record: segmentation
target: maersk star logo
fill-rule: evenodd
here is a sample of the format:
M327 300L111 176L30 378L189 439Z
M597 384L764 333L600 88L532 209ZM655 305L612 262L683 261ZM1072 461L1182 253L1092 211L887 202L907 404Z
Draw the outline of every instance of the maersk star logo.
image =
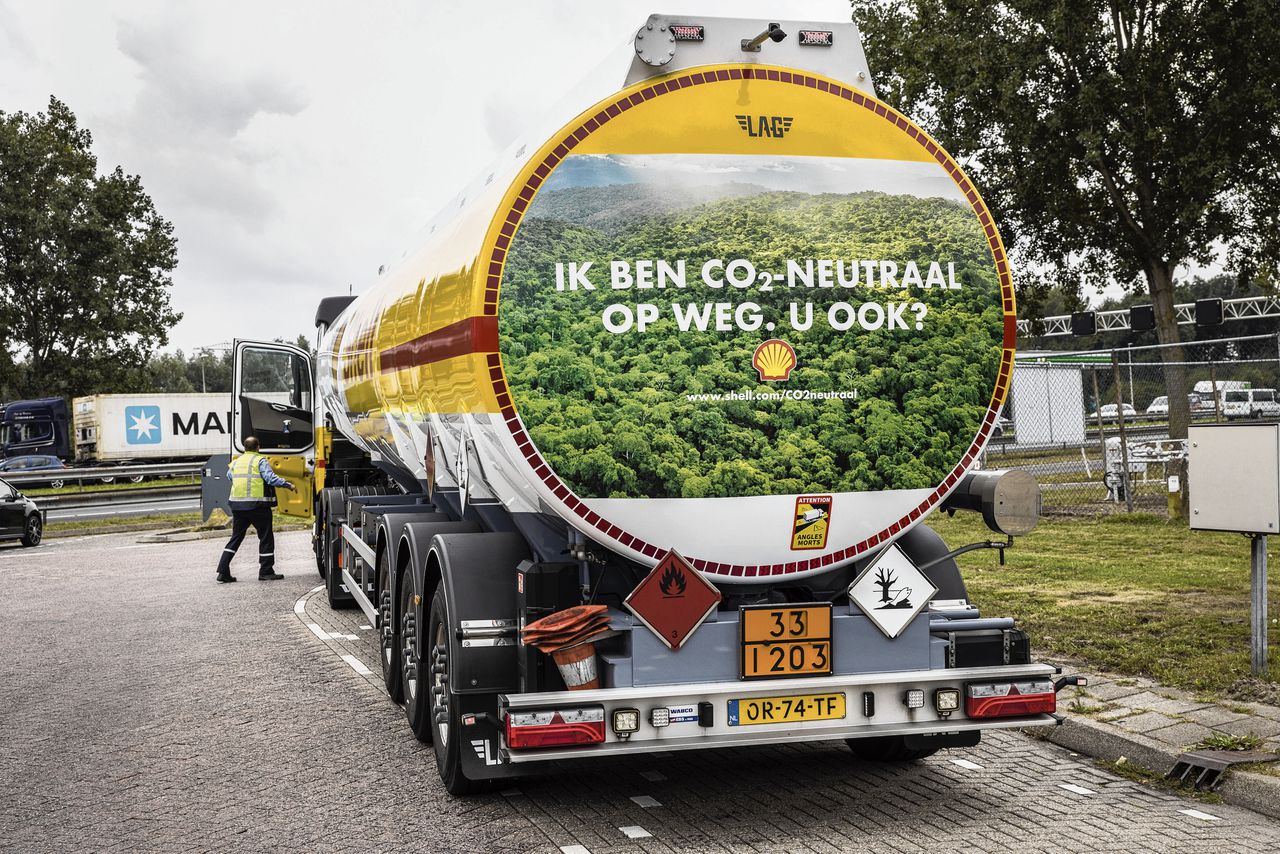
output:
M152 405L142 405L125 407L126 437L127 444L133 445L148 444L158 444L161 440L160 407Z

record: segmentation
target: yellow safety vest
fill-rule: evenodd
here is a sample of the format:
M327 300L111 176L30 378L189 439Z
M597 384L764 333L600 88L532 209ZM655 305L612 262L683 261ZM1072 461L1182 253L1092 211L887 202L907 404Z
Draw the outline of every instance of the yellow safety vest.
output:
M230 500L235 501L263 501L265 497L265 482L259 470L259 462L263 459L262 455L255 453L246 453L234 459L228 470L231 481Z

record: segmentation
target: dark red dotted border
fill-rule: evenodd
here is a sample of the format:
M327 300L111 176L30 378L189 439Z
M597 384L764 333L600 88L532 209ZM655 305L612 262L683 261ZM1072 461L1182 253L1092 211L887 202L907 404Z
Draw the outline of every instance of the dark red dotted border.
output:
M779 576L831 566L859 556L890 539L927 514L959 480L977 456L980 443L991 433L1010 381L1016 332L1013 289L1008 263L989 212L977 192L951 157L923 132L892 108L847 87L799 73L766 68L736 68L692 73L659 82L618 98L564 136L532 173L507 212L489 261L483 314L496 316L504 260L519 224L537 190L560 161L591 133L630 108L669 92L714 82L755 79L787 83L827 92L870 111L903 130L944 167L964 193L985 231L1000 277L1004 318L1004 349L992 401L976 438L962 459L939 486L915 508L882 531L850 547L812 559L765 565L728 564L690 557L688 561L701 571L718 576L747 577ZM491 352L486 359L500 411L517 444L538 477L570 510L606 537L657 561L668 548L645 542L596 514L556 476L534 445L520 421L504 377L499 354Z

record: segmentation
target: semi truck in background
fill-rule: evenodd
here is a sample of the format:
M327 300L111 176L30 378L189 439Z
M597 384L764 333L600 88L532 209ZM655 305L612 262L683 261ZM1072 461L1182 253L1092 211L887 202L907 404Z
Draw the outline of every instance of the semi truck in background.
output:
M1005 549L1037 524L1039 487L1025 472L972 471L1007 399L1017 323L1008 261L988 209L959 165L919 126L878 100L854 24L654 15L538 129L516 143L424 229L419 241L364 294L319 301L317 356L278 342L234 343L231 451L253 434L279 474L301 488L278 496L280 512L312 519L315 556L331 607L359 607L378 630L384 683L418 739L431 743L445 788L459 796L566 759L783 742L844 741L864 761L907 761L978 741L987 729L1057 724L1055 694L1067 681L1031 658L1027 636L1007 617L984 616L969 598L955 556L979 548ZM998 538L952 548L921 522L936 510L979 512Z
M51 456L79 466L118 465L133 462L203 461L226 450L229 433L229 398L228 394L124 394L98 395L75 398L70 408L62 397L9 402L0 407L0 460L23 456Z

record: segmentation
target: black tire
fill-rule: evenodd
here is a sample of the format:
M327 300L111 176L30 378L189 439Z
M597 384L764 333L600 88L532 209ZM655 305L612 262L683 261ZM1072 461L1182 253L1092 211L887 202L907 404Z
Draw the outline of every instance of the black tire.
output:
M313 518L313 536L312 543L318 574L322 580L326 578L326 573L324 535L325 528L323 502L316 502Z
M426 634L431 657L429 691L426 692L430 711L429 719L434 725L432 740L438 771L446 789L452 796L463 796L479 793L492 788L492 781L473 781L463 774L461 755L461 726L459 704L449 685L448 635L450 628L444 586L440 584L432 599Z
M906 747L904 736L883 736L857 739L847 739L846 743L855 756L865 761L880 762L908 762L926 758L936 753L939 748L913 749Z
M129 483L138 484L142 483L145 479L145 475L135 475L128 478Z
M384 684L392 700L398 703L404 702L404 694L401 677L399 623L391 588L391 555L389 549L384 549L378 558L378 591L380 654Z
M21 542L24 547L33 547L39 545L43 538L43 519L39 513L32 513L27 517Z
M410 728L419 741L430 744L432 737L431 713L428 698L430 691L430 664L418 653L422 648L422 637L425 632L426 613L419 588L420 584L410 569L406 571L398 592L400 619L400 652L398 663L401 670L401 687L406 716Z

